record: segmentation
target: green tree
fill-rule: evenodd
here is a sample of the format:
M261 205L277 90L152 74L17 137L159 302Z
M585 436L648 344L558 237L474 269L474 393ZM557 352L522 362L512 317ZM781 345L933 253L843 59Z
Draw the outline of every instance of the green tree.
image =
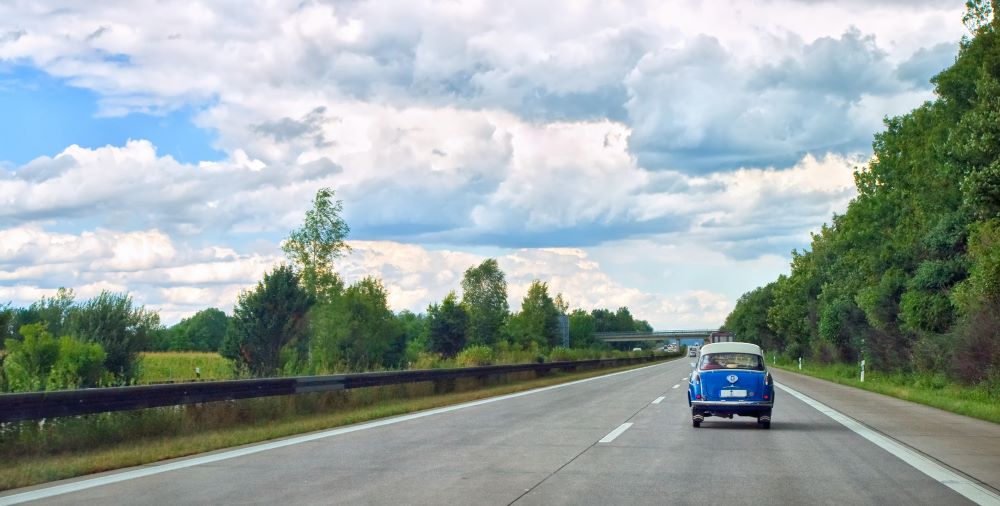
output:
M442 354L447 357L453 357L466 346L469 326L469 315L463 304L459 303L454 292L450 292L443 300L440 305L434 304L428 307L430 346L431 351Z
M558 321L560 313L553 300L548 294L547 284L535 279L529 287L528 291L522 302L521 311L511 319L509 330L516 344L528 345L532 342L537 343L540 348L545 349L560 345L560 339Z
M354 370L368 370L382 366L398 366L402 360L405 347L405 337L404 330L388 306L388 295L382 283L376 278L367 277L353 284L329 304L322 305L314 312L315 318L311 348L315 368L320 371L335 371L345 367Z
M346 241L350 228L341 216L344 208L341 200L334 200L335 192L330 188L321 188L317 192L310 209L306 213L303 225L291 233L282 246L283 251L301 273L302 283L308 293L321 302L329 302L343 290L343 282L334 270L333 261L343 256L350 248Z
M302 360L297 352L307 337L307 315L312 299L299 284L299 276L290 266L281 265L265 275L253 290L242 292L239 296L228 331L223 341L221 352L224 357L234 360L238 367L256 377L275 375L282 365L282 351L293 352L292 360Z
M405 344L404 359L406 363L412 363L418 360L421 354L430 350L430 340L429 317L423 314L416 314L408 310L403 310L396 314L397 321L402 330Z
M219 350L228 328L229 319L224 312L216 308L209 308L200 311L188 318L182 320L170 329L168 349L173 350L213 351Z
M71 312L68 325L69 334L85 342L100 344L106 354L105 367L120 383L127 383L136 377L140 350L146 349L153 333L159 326L159 315L133 303L131 296L127 294L103 291L99 295L87 301Z
M732 331L739 341L751 342L759 345L766 350L784 351L784 343L769 327L767 321L768 312L773 304L773 293L775 282L769 284L746 293L741 296L732 312L728 315L723 326L725 330Z
M499 332L504 323L509 316L509 306L507 300L507 283L504 274L496 260L491 258L484 261L478 266L467 269L464 274L462 282L462 302L469 314L469 323L468 340L470 344L495 344L499 338Z
M571 347L576 348L588 348L599 347L600 343L595 339L596 327L596 321L594 317L582 309L576 309L568 315L569 330Z
M54 335L62 335L66 333L70 315L74 307L75 295L72 289L59 288L55 296L51 297L43 297L29 306L16 311L11 325L16 329L22 326L37 323L45 323L48 331Z
M3 349L3 343L8 339L15 337L16 333L14 326L16 319L16 314L15 309L11 307L10 303L0 305L0 349Z

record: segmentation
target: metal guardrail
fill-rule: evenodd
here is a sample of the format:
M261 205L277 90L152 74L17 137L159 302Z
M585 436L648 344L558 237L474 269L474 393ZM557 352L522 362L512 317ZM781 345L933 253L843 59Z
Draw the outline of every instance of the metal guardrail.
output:
M181 405L220 401L288 395L460 378L480 378L495 375L529 371L544 372L558 369L567 370L590 366L609 367L655 361L671 357L650 356L645 357L488 366L464 368L394 371L331 375L183 383L6 394L0 394L0 422L7 422Z

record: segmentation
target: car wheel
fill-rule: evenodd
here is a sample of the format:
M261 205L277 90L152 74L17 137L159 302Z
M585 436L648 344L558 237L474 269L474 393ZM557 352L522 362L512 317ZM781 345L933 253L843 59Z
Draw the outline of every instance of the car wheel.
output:
M763 415L759 417L758 418L758 423L762 429L770 429L771 419L770 415Z
M767 421L769 422L763 422L760 424L762 429L767 429L769 430L771 426L771 422Z
M692 423L693 427L697 428L700 427L701 423L701 420L697 419L693 419Z

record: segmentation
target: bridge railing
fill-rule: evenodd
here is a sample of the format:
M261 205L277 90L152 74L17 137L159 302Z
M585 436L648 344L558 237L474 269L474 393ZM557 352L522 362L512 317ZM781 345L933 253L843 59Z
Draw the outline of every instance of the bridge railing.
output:
M393 371L315 376L200 382L5 394L0 394L0 422L7 422L89 414L242 399L278 396L460 378L482 378L490 376L529 371L540 372L623 366L665 359L670 356L657 355L641 357L473 367L445 369Z

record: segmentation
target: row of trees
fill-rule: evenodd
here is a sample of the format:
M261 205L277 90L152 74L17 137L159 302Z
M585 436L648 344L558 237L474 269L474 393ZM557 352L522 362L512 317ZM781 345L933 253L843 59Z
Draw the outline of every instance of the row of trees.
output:
M843 215L837 215L814 236L809 251L793 252L790 274L743 295L725 322L725 328L770 350L827 361L855 361L863 356L874 369L944 371L969 382L1000 378L1000 38L1000 26L987 1L970 2L965 19L974 37L963 38L956 63L933 78L937 98L905 115L886 120L886 130L874 136L874 156L868 166L855 170L858 194Z
M395 313L388 306L388 293L379 279L368 277L346 287L332 263L349 249L345 241L349 228L341 217L342 204L330 189L319 190L301 228L293 231L282 246L290 262L267 273L254 289L241 293L221 344L221 352L253 376L264 376L279 373L312 373L404 367L432 355L447 359L473 347L483 354L500 349L545 353L561 344L560 317L567 316L568 306L559 293L552 298L546 283L536 280L531 284L518 312L510 313L506 277L495 259L489 259L465 271L461 284L461 298L453 290L439 303L430 304L425 314ZM589 313L577 309L567 317L572 347L603 347L593 337L595 331L620 330L649 330L648 323L634 319L626 307L614 312L599 309Z

